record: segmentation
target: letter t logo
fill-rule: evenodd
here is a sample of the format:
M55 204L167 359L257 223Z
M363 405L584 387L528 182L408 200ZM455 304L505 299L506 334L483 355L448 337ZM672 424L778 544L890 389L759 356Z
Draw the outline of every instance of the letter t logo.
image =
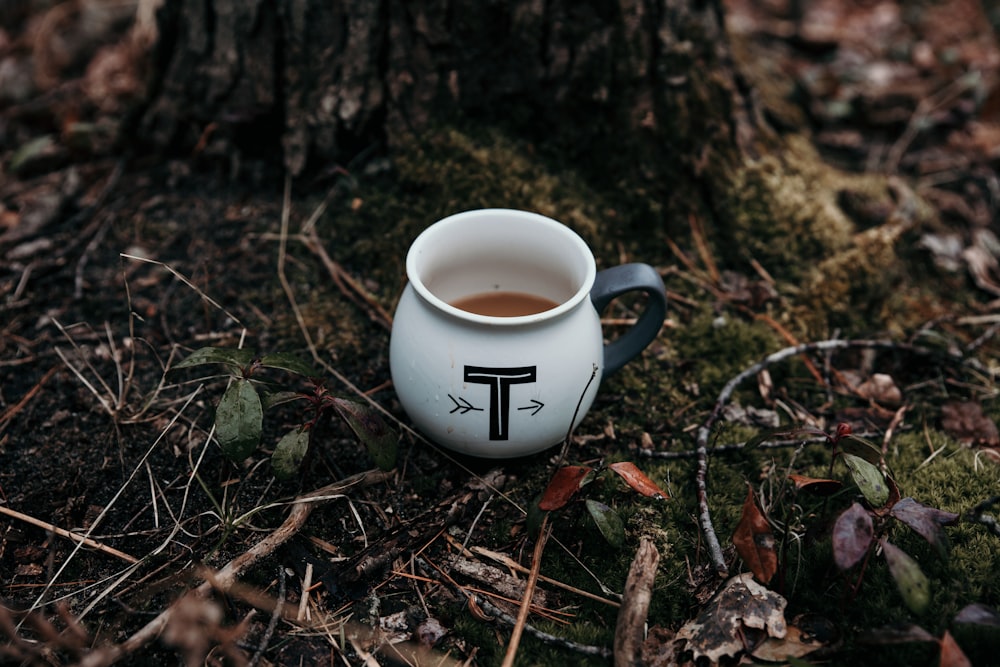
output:
M510 403L510 386L514 384L532 383L536 381L536 366L502 368L471 366L465 365L464 370L464 380L469 383L489 385L490 389L490 425L489 440L508 440L508 434Z

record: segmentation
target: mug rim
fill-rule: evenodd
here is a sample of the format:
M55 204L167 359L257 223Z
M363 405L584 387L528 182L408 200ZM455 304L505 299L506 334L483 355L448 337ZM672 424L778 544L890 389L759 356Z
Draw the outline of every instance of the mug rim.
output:
M449 215L433 223L422 231L411 244L406 257L406 274L410 284L420 297L437 310L468 322L497 326L515 326L543 322L558 318L573 310L588 297L596 277L596 262L589 246L575 231L566 225L542 214L525 210L501 208L483 208L463 211ZM569 298L564 300L557 306L541 312L522 316L495 316L473 313L454 306L434 294L421 279L416 265L422 248L434 235L442 233L443 228L480 218L497 217L517 218L547 227L564 236L586 262L586 273L578 289Z

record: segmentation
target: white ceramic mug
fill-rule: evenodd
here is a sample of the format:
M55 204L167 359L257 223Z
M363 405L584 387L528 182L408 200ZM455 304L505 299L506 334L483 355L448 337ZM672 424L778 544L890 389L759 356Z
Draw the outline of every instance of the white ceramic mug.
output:
M591 249L573 230L549 218L530 212L502 209L481 209L455 214L428 227L413 243L406 257L407 284L395 312L390 343L390 366L394 386L403 409L419 429L433 441L458 452L488 458L509 458L536 453L563 441L590 408L602 377L640 353L657 336L665 317L667 301L662 279L652 267L644 264L628 264L597 272ZM452 304L470 295L525 293L552 301L550 309L531 314L508 316L476 314ZM604 344L599 314L616 296L638 290L648 295L643 312L634 326L610 344Z

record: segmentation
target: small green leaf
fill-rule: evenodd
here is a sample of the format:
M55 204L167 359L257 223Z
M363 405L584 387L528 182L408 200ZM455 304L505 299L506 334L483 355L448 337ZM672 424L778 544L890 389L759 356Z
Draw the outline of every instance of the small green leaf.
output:
M276 445L271 461L273 473L279 479L288 479L298 473L308 450L309 440L309 431L305 428L298 428L286 434Z
M261 366L269 368L274 368L298 374L307 377L318 377L319 375L313 367L292 354L285 353L266 354L260 359Z
M279 391L275 392L262 392L262 403L265 410L269 409L278 405L302 399L306 397L302 392L292 391Z
M240 379L233 382L226 390L216 410L215 425L215 435L225 455L232 460L241 461L247 458L259 444L261 436L263 413L259 396L249 380Z
M882 460L882 453L880 448L873 443L860 437L848 434L837 441L837 448L843 453L853 455L873 464L879 464Z
M930 588L929 581L920 568L918 563L907 554L883 538L881 542L883 554L889 567L890 572L905 603L910 610L917 614L922 613L926 608L930 600Z
M395 431L390 428L375 409L370 406L340 398L336 398L331 401L341 417L348 425L366 448L378 468L386 471L392 470L396 464L398 449L398 437Z
M883 507L889 498L889 487L883 474L876 466L862 458L849 454L843 454L844 460L850 471L852 477L866 499L873 508Z
M619 548L624 543L625 535L624 525L619 515L607 505L596 500L588 499L585 502L587 509L602 535L612 547Z
M174 365L173 369L186 368L206 364L220 363L229 366L237 375L253 360L255 355L252 351L244 349L237 349L204 347L195 351L185 359Z

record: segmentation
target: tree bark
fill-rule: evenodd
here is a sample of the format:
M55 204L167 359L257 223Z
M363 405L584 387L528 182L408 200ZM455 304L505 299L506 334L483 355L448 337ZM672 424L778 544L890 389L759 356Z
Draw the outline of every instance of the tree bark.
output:
M277 156L296 175L311 166L341 162L373 143L392 145L402 136L462 115L501 124L527 137L551 142L579 155L628 155L627 162L667 165L657 176L687 180L713 159L730 159L750 149L758 131L751 119L749 98L732 69L719 0L487 0L183 0L164 3L157 16L159 35L149 99L136 127L138 138L160 149L202 147L214 140L251 154Z

